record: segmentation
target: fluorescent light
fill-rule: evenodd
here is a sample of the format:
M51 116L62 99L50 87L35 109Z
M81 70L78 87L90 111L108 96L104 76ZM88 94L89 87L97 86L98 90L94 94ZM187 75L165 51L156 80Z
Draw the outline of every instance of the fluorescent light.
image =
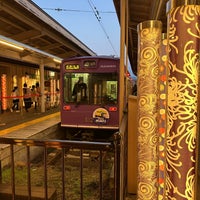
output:
M62 60L61 59L53 58L54 61L58 63L61 63Z
M41 55L41 60L44 57L52 60L57 63L61 63L62 62L62 58L58 57L54 55L33 47L22 43L14 40L10 38L8 38L2 35L0 35L0 44L6 45L13 48L20 50L20 51L25 50L32 52L39 53L37 54Z
M21 50L22 52L24 49L24 48L16 45L14 44L13 44L0 40L0 43L7 46L17 49Z

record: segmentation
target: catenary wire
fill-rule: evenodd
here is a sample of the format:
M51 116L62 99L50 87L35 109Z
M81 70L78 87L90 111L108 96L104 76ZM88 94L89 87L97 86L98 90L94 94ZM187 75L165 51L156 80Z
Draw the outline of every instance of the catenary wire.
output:
M109 35L108 35L104 26L101 20L100 12L101 13L106 13L111 14L115 13L113 14L117 13L113 11L98 11L96 7L92 1L90 0L88 0L88 2L92 10L93 11L85 10L80 10L72 9L56 8L43 8L41 9L48 10L62 11L73 12L79 12L92 13L90 12L94 13L94 14L100 25L108 41L114 52L117 57L118 55L114 47L114 46L111 41Z
M93 12L101 27L104 33L105 34L108 41L112 48L115 53L115 55L118 55L114 47L114 46L111 41L109 36L106 31L101 20L101 17L99 13L100 13L97 9L93 2L90 0L88 0L88 2Z
M94 11L84 10L71 9L57 8L41 8L44 10L52 10L59 11L74 12L84 12L82 13L86 12L84 13L90 13ZM115 14L117 13L114 11L99 11L99 13Z

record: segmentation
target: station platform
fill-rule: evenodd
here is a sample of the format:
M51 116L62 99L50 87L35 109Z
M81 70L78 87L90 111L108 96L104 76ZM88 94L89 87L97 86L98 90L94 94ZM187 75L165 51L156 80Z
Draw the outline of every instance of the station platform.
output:
M7 135L16 137L16 133L19 136L17 133L21 130L26 130L26 132L30 132L30 127L31 127L35 126L33 132L36 132L41 130L52 126L55 124L59 124L60 122L60 110L57 106L57 108L52 108L42 113L38 110L35 109L31 107L27 113L25 110L20 110L20 112L12 111L14 112L9 111L5 111L1 113L0 114L0 136L7 137Z

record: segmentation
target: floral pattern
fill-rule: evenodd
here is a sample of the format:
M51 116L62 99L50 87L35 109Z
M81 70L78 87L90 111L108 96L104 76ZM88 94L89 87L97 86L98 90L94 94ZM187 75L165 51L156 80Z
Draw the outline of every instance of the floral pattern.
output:
M182 6L172 9L168 15L168 26L169 48L169 68L167 100L167 121L166 152L166 186L165 193L166 199L173 200L194 200L195 198L194 190L195 184L196 162L197 157L196 153L197 147L198 103L199 79L199 50L200 42L199 44L200 32L200 6L190 5Z

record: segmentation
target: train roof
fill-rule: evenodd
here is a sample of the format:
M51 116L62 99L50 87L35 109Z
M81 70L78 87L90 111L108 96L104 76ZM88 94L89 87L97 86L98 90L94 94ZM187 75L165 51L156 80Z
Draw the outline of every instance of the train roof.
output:
M104 56L85 56L75 57L67 58L63 59L63 62L76 60L80 60L95 59L107 59L111 60L109 59L114 60L119 60L119 57L111 56L106 56L102 55Z

